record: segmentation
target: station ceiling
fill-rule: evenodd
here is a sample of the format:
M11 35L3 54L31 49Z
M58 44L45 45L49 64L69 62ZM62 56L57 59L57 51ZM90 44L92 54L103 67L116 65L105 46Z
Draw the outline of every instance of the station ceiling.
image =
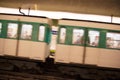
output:
M28 9L29 8L33 10L37 9L38 10L53 11L71 12L75 13L90 14L104 15L111 16L111 15L115 16L120 17L120 0L0 0L0 7L16 8L19 8L20 7L24 9Z

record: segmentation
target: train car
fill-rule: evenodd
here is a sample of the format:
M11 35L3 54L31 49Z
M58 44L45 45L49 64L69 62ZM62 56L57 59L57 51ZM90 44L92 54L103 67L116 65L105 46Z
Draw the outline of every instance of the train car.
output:
M42 17L25 16L15 15L0 14L0 54L3 55L7 55L20 57L24 57L40 60L45 61L46 57L48 57L49 53L48 51L49 47L49 36L50 28L48 22L48 18Z
M50 42L51 28L49 25L49 19L44 17L26 16L18 15L14 15L0 14L0 55L7 55L19 57L24 57L45 61L45 60L50 54L50 48L49 46L53 45L53 41L55 43L54 45L56 50L55 51L55 62L66 63L86 64L100 66L105 67L120 68L120 62L119 64L120 56L120 25L118 24L107 23L97 22L77 20L61 19L58 24L59 28L60 29L56 28L57 32L57 34L55 34L55 39L51 40L51 44L49 44ZM57 45L55 40L57 37Z
M120 32L120 25L118 24L107 23L97 22L88 21L76 20L65 19L61 19L60 21L59 19L59 30L57 43L56 48L55 58L55 62L60 63L65 63L69 64L70 63L79 64L94 65L103 67L120 68Z

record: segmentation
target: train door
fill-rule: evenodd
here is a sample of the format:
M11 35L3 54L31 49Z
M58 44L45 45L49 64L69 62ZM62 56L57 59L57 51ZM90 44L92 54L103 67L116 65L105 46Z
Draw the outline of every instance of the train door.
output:
M18 21L13 21L9 20L11 21L4 20L4 28L1 30L3 30L3 34L4 42L3 40L4 45L3 48L4 46L3 50L3 54L7 55L16 56L17 51L16 53L17 50L16 50L18 39L18 34L17 36L18 32L18 28L19 24L18 26Z
M99 41L100 31L95 29L89 29L84 27L76 26L60 26L59 30L58 41L56 52L55 60L56 62L71 63L78 63L93 64L97 64L98 59L98 55L100 55L96 52L99 52L100 49L98 48L99 46Z
M100 50L99 47L100 31L96 29L86 28L78 27L80 28L72 28L72 44L70 50L70 62L74 63L78 63L91 64L97 64L99 59L99 54Z
M69 39L68 34L69 30L70 29L65 26L59 26L59 30L57 43L56 48L55 58L55 62L69 63L69 57L70 49L70 45L66 45L70 42L66 40ZM70 36L70 35L69 34L69 36Z
M4 52L5 54L10 55L16 56L17 40L18 41L17 39L18 35L17 36L18 32L18 26L19 26L17 22L16 23L14 22L8 22L7 27L7 35L5 41Z
M84 50L85 46L84 48L85 32L85 28L72 26L59 26L59 30L58 41L56 52L55 59L56 62L71 63L83 63Z
M71 63L83 63L84 56L85 52L85 48L84 44L86 36L85 38L85 29L81 28L74 27L76 28L72 28L72 39L71 37L72 40L70 48L70 58L69 58Z
M78 27L72 27L72 40L70 50L70 62L74 63L78 63L91 64L97 64L99 59L99 54L100 50L99 47L100 31L98 29L86 28L81 27L77 28Z
M87 29L87 34L86 41L85 52L84 63L87 64L97 65L99 61L100 51L100 36L102 38L100 35L100 30L98 29L91 29L93 28L89 29L91 28ZM101 41L102 43L102 40Z

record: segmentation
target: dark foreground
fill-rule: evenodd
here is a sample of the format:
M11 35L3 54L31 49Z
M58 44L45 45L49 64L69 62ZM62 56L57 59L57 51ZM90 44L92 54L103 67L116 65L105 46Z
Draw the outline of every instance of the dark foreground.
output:
M42 62L28 59L24 58L19 58L7 56L0 56L0 80L120 80L120 69L103 68L101 67L85 65L69 64L54 64L54 63L53 59L47 59L46 62Z

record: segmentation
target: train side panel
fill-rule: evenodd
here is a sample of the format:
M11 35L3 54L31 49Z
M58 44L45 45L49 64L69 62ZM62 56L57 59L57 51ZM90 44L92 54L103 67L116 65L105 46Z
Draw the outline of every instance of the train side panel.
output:
M99 51L101 51L99 60L98 65L101 66L107 67L120 68L120 61L119 63L120 59L120 50L116 50L106 49L102 49Z
M3 40L5 41L4 48L4 54L7 55L16 56L16 52L17 44L17 40L7 39Z
M94 48L86 47L86 51L85 56L86 54L85 60L85 64L91 64L95 65L98 64L100 57L99 59L101 51L99 48Z
M57 44L57 47L55 57L55 61L58 62L71 63L84 63L82 62L83 60L83 52L84 48L83 50L84 47L80 47L76 46L65 45Z
M26 41L22 40L24 41L20 40L19 45L19 49L18 56L24 57L28 57L33 59L44 60L45 60L45 58L47 57L46 54L47 56L46 51L47 47L47 43L39 42ZM44 54L43 55L43 53L44 53Z
M32 31L31 36L32 36L30 40L26 39L24 40L25 39L21 39L19 45L19 49L18 56L27 57L34 59L45 61L46 57L48 57L49 52L48 51L49 44L46 42L46 37L48 36L46 36L48 32L45 30L49 27L47 27L43 24L47 24L48 20L49 19L43 19L39 18L35 19L37 18L22 17L20 19L22 22L22 27L27 24L32 26ZM39 41L38 39L40 30L39 32L39 28L40 26L44 26L45 31L44 29L43 33L44 37L42 41ZM36 24L36 21L37 23L41 23L40 24ZM31 22L35 22L35 23L31 23ZM22 36L22 31L21 34ZM34 37L35 36L37 37Z
M69 55L70 51L70 46L68 45L63 45L57 44L57 47L55 57L55 62L60 62L69 63L70 62L69 59L70 53Z
M59 20L59 25L66 26L80 27L84 27L86 32L88 33L86 33L88 36L90 31L95 31L99 32L99 36L100 40L98 46L94 46L88 45L88 38L86 38L86 40L83 46L84 47L82 51L82 47L81 49L79 45L78 48L79 50L76 50L77 48L74 48L75 45L70 44L70 48L71 47L68 52L70 53L68 53L69 57L68 55L69 61L67 62L71 63L69 62L78 63L82 63L87 64L100 66L105 67L107 67L120 68L120 62L119 64L120 56L119 58L120 54L119 55L120 51L119 48L108 48L107 45L107 41L108 35L107 37L108 33L110 35L109 33L113 33L114 35L114 33L118 36L120 33L120 25L116 24L111 24L101 23L93 22L81 21L65 20ZM63 56L61 55L57 55L59 53L59 49L56 54L56 55L57 56ZM80 55L81 58L78 58ZM117 40L119 43L119 39ZM61 50L63 50L62 48L61 46ZM58 42L57 46L59 44ZM55 58L59 58L57 57L55 57ZM80 59L83 58L83 59L84 60ZM81 60L83 61L81 62L80 62ZM116 43L117 46L117 41ZM64 59L63 62L64 64ZM76 56L76 60L75 58Z
M0 35L0 43L1 45L0 46L1 48L0 48L0 53L5 55L11 55L11 56L27 57L27 58L33 58L34 59L42 60L45 61L45 59L48 56L49 53L48 53L49 51L48 51L48 46L49 46L48 41L47 41L47 36L46 36L48 34L48 31L46 29L48 29L49 28L49 25L47 24L48 23L48 19L46 18L29 17L27 16L27 17L26 16L17 16L17 15L4 15L4 14L2 14L0 15L0 21L1 21L1 23L3 24L2 27L4 28L2 29L2 36ZM23 27L24 23L26 27L25 28L26 31L28 29L28 32L30 30L31 33L31 35L30 35L31 39L23 39L21 37L22 32L21 31L22 31L22 27ZM44 33L44 36L45 37L44 40L40 41L38 40L38 36L40 36L38 35L39 34L39 26L41 26L41 25L45 26L45 30L43 32ZM12 37L9 37L9 35L8 34L10 30L8 29L9 27L11 28L11 27L17 31L10 32L13 34L16 32L17 35L17 37L13 38L13 36ZM31 30L27 28L29 28L29 26L32 26ZM16 26L14 26L15 23L17 25L17 28L13 28L16 27ZM26 26L28 24L29 26ZM48 26L46 27L46 25ZM9 23L10 23L10 26ZM31 31L32 30L32 32ZM42 28L41 28L42 29ZM23 31L24 31L24 30ZM43 36L43 35L42 36Z
M2 36L2 40L1 44L2 42L1 48L2 46L1 50L2 48L2 54L7 55L16 56L16 52L17 42L17 38L16 34L17 36L17 31L18 27L17 18L12 19L14 21L7 20L10 18L11 19L11 17L9 17L6 15L7 16L0 15L0 20L2 24L2 30L1 28L2 33L1 31Z
M48 53L47 51L49 50L47 50L48 46L48 44L44 42L35 42L37 43L33 42L32 43L31 45L32 47L31 51L32 49L31 54L29 57L35 59L37 59L45 61L45 60L48 56L49 51ZM33 53L35 54L32 54ZM43 55L43 53L44 53L44 54Z
M71 47L70 50L70 62L73 63L83 63L83 59L84 47L82 46L69 46Z
M3 53L4 49L4 39L2 38L0 38L0 55L3 55L4 51Z

